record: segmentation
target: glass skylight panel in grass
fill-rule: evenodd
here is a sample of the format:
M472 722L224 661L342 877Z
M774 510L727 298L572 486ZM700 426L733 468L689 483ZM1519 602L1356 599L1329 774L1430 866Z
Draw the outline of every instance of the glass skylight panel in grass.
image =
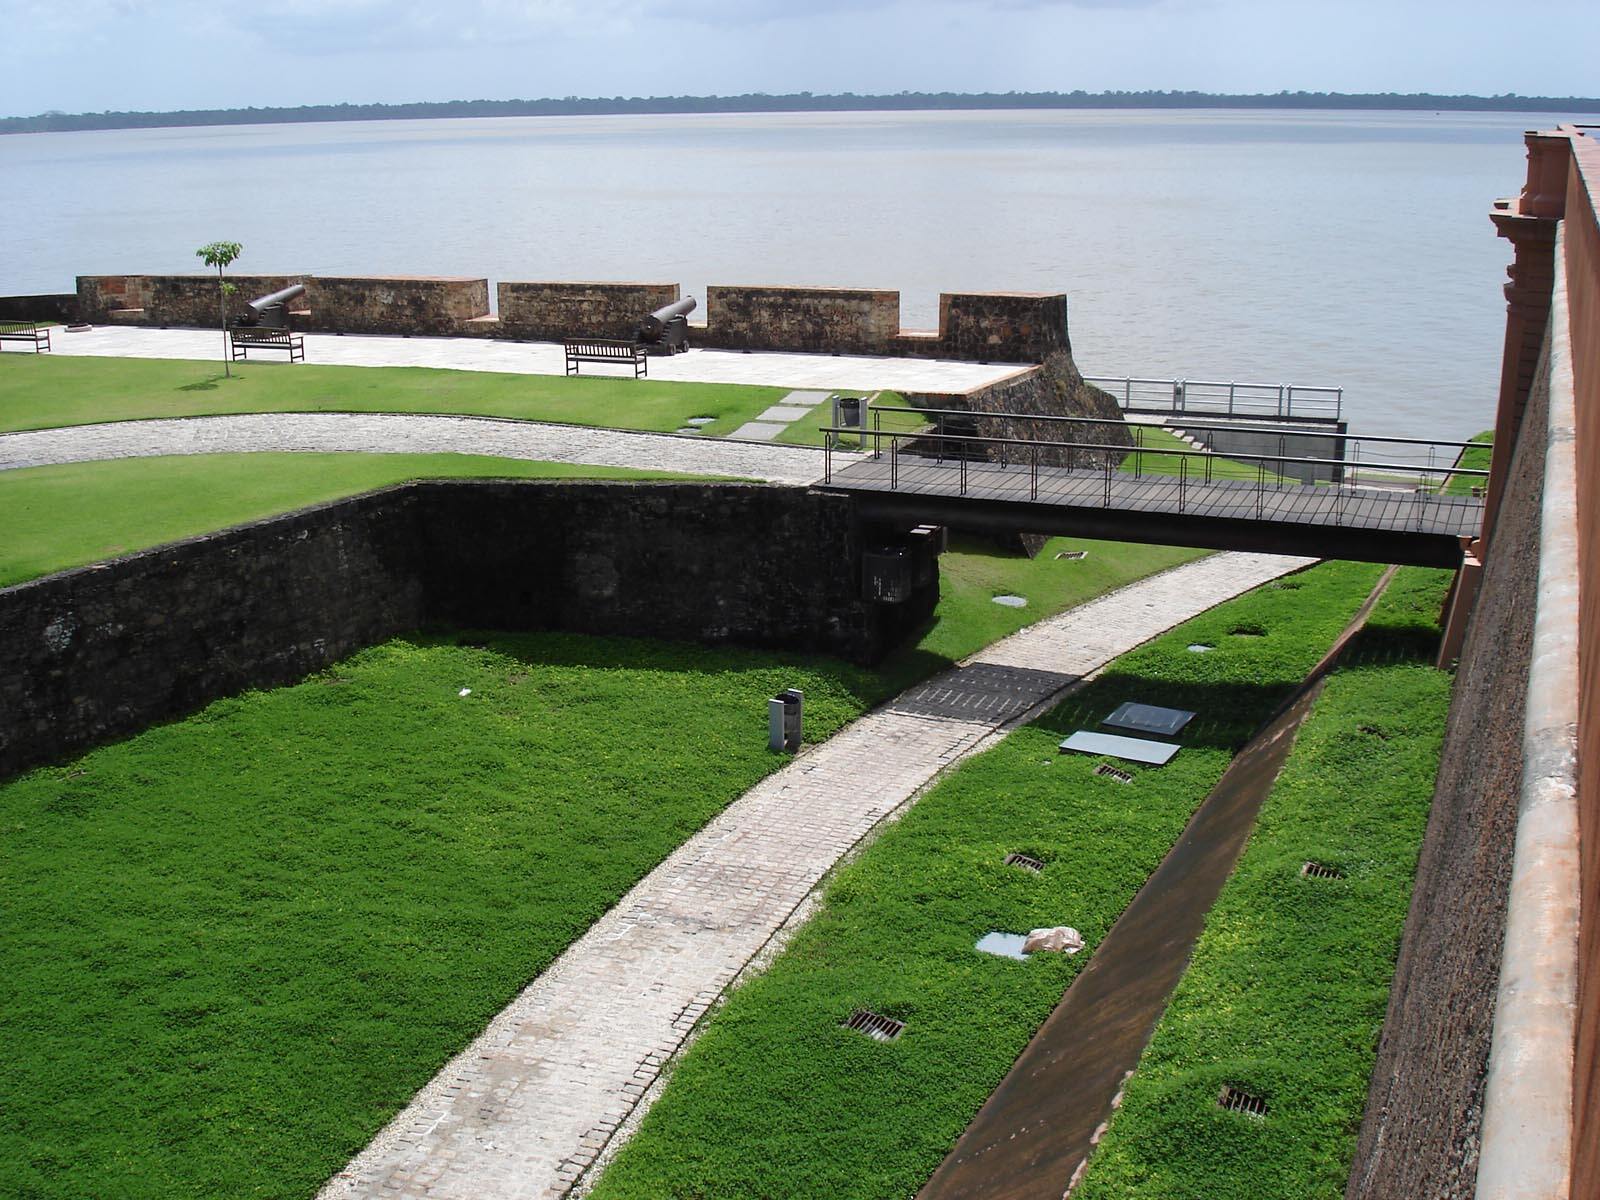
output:
M1111 756L1149 765L1164 765L1176 755L1180 748L1177 744L1079 730L1059 744L1059 751Z

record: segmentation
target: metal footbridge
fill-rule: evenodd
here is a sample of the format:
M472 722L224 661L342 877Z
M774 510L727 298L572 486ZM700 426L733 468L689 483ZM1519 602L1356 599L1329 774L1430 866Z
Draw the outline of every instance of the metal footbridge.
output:
M1487 471L1460 466L1461 452L1483 444L1328 433L1321 436L1315 456L1288 452L1305 427L1252 424L1248 430L1269 453L1218 452L1207 446L1207 431L1184 422L1185 441L1167 433L1152 447L1140 427L1101 419L874 406L869 428L834 426L825 429L826 467L819 490L852 496L863 519L890 524L939 524L977 531L1044 534L1453 568L1460 566L1464 542L1480 532ZM1115 425L1136 435L1135 446L1107 444ZM983 437L967 429L980 423L1003 432Z

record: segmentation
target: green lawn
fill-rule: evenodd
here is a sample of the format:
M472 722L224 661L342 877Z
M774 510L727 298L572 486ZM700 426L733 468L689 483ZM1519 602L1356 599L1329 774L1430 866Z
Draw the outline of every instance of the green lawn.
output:
M0 471L0 587L33 577L411 479L466 476L525 478L674 478L666 475L598 467L449 454L254 453L127 459Z
M1258 1200L1261 1196L1335 1200L1343 1196L1427 816L1449 702L1450 676L1430 667L1447 572L1402 571L1343 667L1330 678L1263 810L1246 852L1211 913L1196 952L1083 1179L1074 1200ZM1216 1104L1223 1086L1240 1088L1267 1101L1264 1119L1225 1111ZM1344 878L1314 879L1300 875L1307 860L1335 868Z
M1376 566L1327 564L1215 609L1120 659L1084 691L945 779L829 882L820 909L770 969L736 990L674 1072L658 1103L597 1185L594 1200L787 1197L900 1198L915 1194L1091 955L1043 955L1022 963L977 953L972 943L988 930L1017 931L1060 923L1079 928L1091 952L1175 840L1234 752L1314 664L1360 604L1378 575ZM1186 749L1164 769L1119 764L1135 776L1127 785L1092 774L1098 758L1058 755L1055 743L1076 728L1094 724L1125 698L1161 702L1201 713L1182 738ZM858 1007L906 1021L900 1040L882 1045L839 1026ZM1026 851L1048 864L1039 876L1001 865L1004 854ZM1211 643L1211 653L1190 653L1190 643Z
M196 715L0 786L1 1005L7 1026L6 1120L0 1123L0 1194L44 1198L309 1197L497 1010L686 836L786 759L766 751L766 698L787 685L806 690L808 733L820 740L862 711L879 686L868 674L830 660L550 634L488 636L486 649L418 637L376 646L297 686L220 701Z
M132 419L254 412L315 411L403 412L468 414L668 432L701 415L716 418L703 431L712 436L726 435L788 393L786 388L659 381L609 377L559 377L401 367L357 367L275 363L238 364L229 380L208 362L8 354L0 368L0 432Z
M1133 423L1128 426L1135 438L1136 446L1153 450L1184 451L1186 456L1157 453L1145 455L1128 451L1118 469L1128 474L1176 476L1183 472L1191 480L1204 479L1207 463L1202 454L1169 430L1155 425ZM1211 479L1257 481L1259 464L1255 462L1242 462L1223 457L1211 457L1210 462ZM1269 484L1291 483L1296 481L1283 479L1275 472L1267 469L1264 480Z
M1486 471L1490 468L1494 432L1490 430L1478 434L1468 440L1480 444L1462 450L1454 464L1457 468ZM1446 478L1443 490L1445 494L1468 495L1474 487L1483 488L1487 483L1486 477L1453 475Z

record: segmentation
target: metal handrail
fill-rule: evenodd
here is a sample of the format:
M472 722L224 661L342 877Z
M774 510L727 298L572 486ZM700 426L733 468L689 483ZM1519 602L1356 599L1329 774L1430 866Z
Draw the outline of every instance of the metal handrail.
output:
M1277 454L1221 453L1192 449L1179 450L1154 447L1131 447L1108 444L996 437L972 434L940 434L923 431L900 431L864 430L852 427L823 427L822 433L847 434L862 438L880 438L1034 446L1054 448L1120 452L1126 455L1140 454L1189 458L1208 458L1239 462L1271 462L1350 467L1350 460ZM1422 466L1406 463L1362 462L1360 467L1381 470L1392 470L1415 474L1457 475L1487 477L1490 471L1475 468Z
M1462 449L1481 447L1492 449L1493 441L1460 441L1414 438L1385 435L1354 434L1346 432L1312 432L1302 427L1255 424L1248 427L1244 432L1331 439L1347 442L1361 441ZM968 409L924 408L909 406L882 405L868 407L871 413L896 412L942 416L958 416L970 419L1017 420L1124 426L1131 429L1141 428L1138 424L1131 425L1119 418L1101 418L1022 413L984 413ZM1184 420L1182 428L1210 432L1225 430L1237 432L1240 427L1208 425ZM880 425L875 423L873 434L881 431Z
M1304 410L1331 412L1336 419L1342 412L1342 387L1298 384L1241 383L1237 381L1144 378L1131 376L1083 376L1085 381L1113 394L1121 390L1121 407L1127 409L1135 406L1134 388L1159 389L1157 395L1146 392L1138 398L1138 404L1170 411L1184 411L1190 408L1191 401L1219 406L1226 402L1226 410L1230 415L1240 410L1242 400L1244 407L1270 407L1280 416L1293 416L1297 399ZM1218 394L1210 396L1203 395L1204 389L1215 389ZM1227 396L1219 394L1225 387ZM1202 394L1193 394L1197 388Z
M1135 478L1139 472L1138 456L1142 453L1178 457L1178 512L1187 512L1189 459L1198 456L1206 461L1205 482L1212 482L1211 460L1221 456L1193 450L1133 449L1096 444L953 435L931 435L924 432L869 432L853 427L824 426L825 482L832 481L832 454L837 436L849 434L858 438L864 449L866 436L874 437L873 457L882 460L882 437L889 437L890 490L899 490L899 444L901 440L930 440L1028 447L1030 500L1038 501L1040 448L1068 449L1068 470L1072 470L1070 452L1079 449L1095 451L1119 450L1136 455ZM1241 456L1257 463L1253 490L1256 518L1264 517L1269 473L1274 477L1269 489L1279 492L1295 489L1321 491L1332 496L1335 522L1343 522L1349 495L1357 486L1340 482L1330 489L1317 489L1315 485L1285 484L1280 474L1267 471L1267 463L1285 461L1268 456ZM1418 532L1424 531L1429 499L1451 508L1482 503L1476 498L1433 493L1419 487L1411 497L1410 520ZM1100 469L1103 479L1103 505L1109 508L1112 502L1113 454L1102 454ZM1488 472L1469 468L1406 468L1424 474L1487 476ZM958 495L968 494L968 459L964 456L957 459L959 474ZM1008 471L1010 457L1002 448L999 470ZM1289 460L1314 463L1340 460ZM1249 486L1250 480L1228 480Z

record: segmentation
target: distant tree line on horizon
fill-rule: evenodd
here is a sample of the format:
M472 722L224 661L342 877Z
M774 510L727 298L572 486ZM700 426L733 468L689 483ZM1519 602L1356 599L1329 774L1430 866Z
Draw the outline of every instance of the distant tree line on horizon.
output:
M34 116L0 118L0 133L16 133L191 126L518 116L880 111L1075 109L1143 108L1312 109L1566 112L1600 114L1600 98L1500 96L1282 91L1269 94L1224 94L1188 91L1077 92L1018 92L996 93L909 92L881 95L791 93L714 96L555 98L531 100L468 100L390 104L333 104L155 112L47 113Z

